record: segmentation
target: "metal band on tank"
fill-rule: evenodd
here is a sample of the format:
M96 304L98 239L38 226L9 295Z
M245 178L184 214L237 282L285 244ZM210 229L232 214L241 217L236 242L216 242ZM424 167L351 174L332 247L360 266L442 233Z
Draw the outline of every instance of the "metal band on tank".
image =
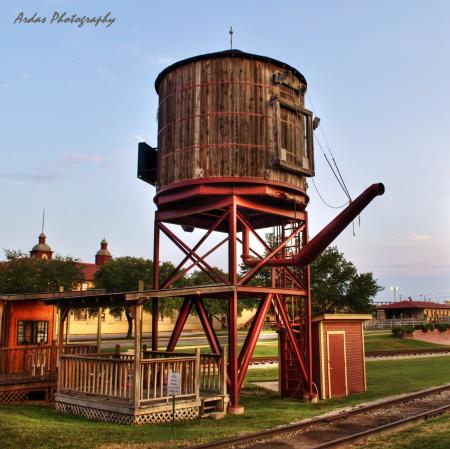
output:
M227 143L207 144L201 145L197 145L186 147L178 148L167 153L159 157L162 159L167 157L173 155L188 151L195 149L208 148L236 147L253 147L257 150L259 148L263 150L273 150L273 147L268 147L267 145L249 144L229 142Z
M193 119L202 117L217 116L227 116L236 115L256 117L271 119L274 117L264 114L254 113L250 112L228 111L213 111L206 114L199 114L186 117L172 121L167 123L159 130L158 135L162 133L168 127L180 122L187 121Z
M216 82L202 83L196 84L180 89L176 89L171 91L170 93L160 100L159 105L160 106L171 96L184 91L193 89L198 87L227 84L234 85L234 84L241 85L247 85L260 87L275 90L290 96L296 98L291 92L284 90L281 86L273 84L268 85L266 84L256 83L240 81L214 81Z

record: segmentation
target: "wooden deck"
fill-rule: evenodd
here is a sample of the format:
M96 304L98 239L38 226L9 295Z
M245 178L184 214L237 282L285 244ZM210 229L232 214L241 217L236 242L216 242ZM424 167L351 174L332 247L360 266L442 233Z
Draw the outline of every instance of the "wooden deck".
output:
M181 380L181 391L175 397L175 419L180 420L194 419L207 415L212 415L217 418L225 414L227 400L225 368L223 356L214 354L202 354L198 351L194 354L144 351L137 367L133 355L112 354L64 355L60 357L61 367L58 377L58 388L55 397L56 408L61 412L72 413L94 419L126 424L156 423L170 421L173 415L172 396L168 395L167 386L169 373L179 373Z
M26 401L36 392L41 392L40 398L47 400L51 398L56 390L57 382L58 345L30 345L29 346L10 348L0 348L0 403L6 403ZM92 353L97 351L97 345L65 345L63 351L67 354L75 354Z

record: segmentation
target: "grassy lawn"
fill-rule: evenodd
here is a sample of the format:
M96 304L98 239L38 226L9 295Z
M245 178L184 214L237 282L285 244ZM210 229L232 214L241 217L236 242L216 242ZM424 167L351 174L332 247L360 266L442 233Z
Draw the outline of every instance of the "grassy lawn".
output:
M353 395L347 398L323 401L317 404L306 404L294 399L283 399L274 394L254 387L249 382L261 380L277 380L277 368L249 370L246 383L250 387L242 392L241 402L245 409L244 416L227 416L223 421L202 420L185 423L177 423L174 432L169 424L162 425L125 426L90 421L86 419L58 414L51 407L37 406L0 406L0 440L2 449L18 448L22 449L55 448L73 449L77 448L124 449L177 448L190 443L220 438L244 432L249 432L295 421L323 413L335 408L359 403L398 393L407 392L445 383L450 382L450 357L441 357L390 361L374 361L367 365L367 372L369 389L366 393Z
M416 340L404 339L395 337L391 334L372 334L365 334L365 351L375 351L398 350L406 349L433 348L441 348L447 346L445 345L435 344Z
M366 442L353 446L362 449L448 449L450 446L450 416L449 414L429 420L425 423L414 425L403 431L396 433L387 434L376 438L372 438Z
M379 351L405 349L432 348L445 347L445 345L436 344L413 340L397 338L392 335L388 329L384 331L366 331L365 336L365 347L366 351ZM257 345L254 352L254 356L278 356L278 341L276 335L271 331L264 331L262 333L275 336L273 340L260 340ZM175 351L180 352L193 352L196 346L187 340L180 340ZM121 347L121 351L125 351L129 348L133 348L133 343L125 342ZM201 352L210 352L209 345L206 344L202 345L196 345L201 348ZM104 348L101 352L113 352L115 348ZM161 346L159 350L165 350L165 346ZM239 348L243 345L241 344Z

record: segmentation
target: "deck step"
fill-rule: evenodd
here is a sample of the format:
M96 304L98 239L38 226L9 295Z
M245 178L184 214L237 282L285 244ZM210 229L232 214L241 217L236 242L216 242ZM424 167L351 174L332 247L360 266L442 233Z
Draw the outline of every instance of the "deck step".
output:
M215 397L216 398L205 398L202 400L201 415L202 418L207 418L205 417L216 419L220 419L224 417L226 413L225 408L224 399Z

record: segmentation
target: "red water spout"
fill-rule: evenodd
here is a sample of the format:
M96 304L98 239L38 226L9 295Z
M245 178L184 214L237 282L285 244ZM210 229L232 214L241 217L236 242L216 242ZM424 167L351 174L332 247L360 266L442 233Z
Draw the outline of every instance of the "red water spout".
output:
M296 265L302 267L306 266L316 259L361 212L376 196L384 194L385 190L383 183L378 183L370 186L354 200L321 231L311 240L310 240L298 254L288 258L273 258L267 261L266 266L291 266ZM244 264L251 267L259 263L261 259L255 258L250 256L248 250L248 235L244 235L243 253L242 257Z

